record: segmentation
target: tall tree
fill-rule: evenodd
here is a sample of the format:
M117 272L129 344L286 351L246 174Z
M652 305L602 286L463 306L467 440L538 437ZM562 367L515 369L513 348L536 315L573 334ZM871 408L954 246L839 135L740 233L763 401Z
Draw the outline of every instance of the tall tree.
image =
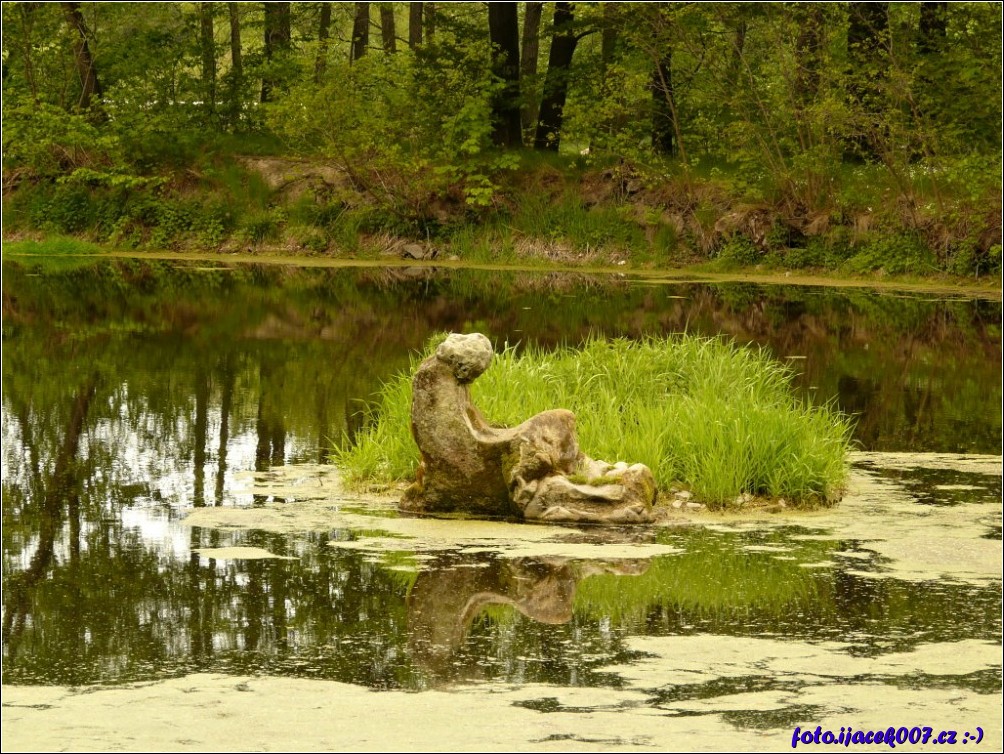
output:
M522 135L520 115L519 58L519 39L518 8L516 3L490 2L488 6L489 36L491 47L492 73L500 82L492 101L492 138L495 145L507 147L522 147Z
M868 159L876 158L882 127L879 122L884 105L882 92L888 71L889 33L888 2L852 2L848 4L849 20L847 38L847 49L850 68L848 79L849 98L859 117L859 128L850 140L849 156Z
M32 95L32 99L38 103L38 88L35 77L32 50L32 31L35 3L20 3L19 9L21 32L17 37L21 48L25 77Z
M611 82L610 70L621 48L620 42L622 17L621 8L617 3L604 2L601 9L600 28L601 37L600 50L600 70L599 75L601 100L605 101L614 94ZM609 119L604 119L600 129L608 133L617 129L614 123Z
M918 48L922 55L941 51L944 45L947 34L947 24L948 2L921 2L920 15Z
M824 20L822 4L803 2L794 4L793 9L798 28L796 42L796 59L795 88L798 101L803 107L814 100L818 92L822 67L822 45Z
M672 65L674 46L678 41L676 14L678 8L675 4L660 2L643 5L644 22L633 36L636 44L647 52L652 66L649 78L652 150L657 154L670 157L679 153L684 157Z
M423 42L423 2L409 2L409 48L413 50L417 49Z
M326 69L329 45L329 41L331 17L331 2L323 2L321 6L318 30L318 46L314 69L314 79L315 83L319 83Z
M102 93L93 56L89 46L90 33L86 25L78 2L61 2L67 23L70 27L73 35L74 57L75 66L80 84L80 96L77 104L80 109L85 111L91 108L92 98L100 97Z
M520 76L523 93L523 101L521 115L522 126L524 131L529 131L535 127L538 111L538 103L535 97L531 97L529 84L535 80L537 73L539 53L540 27L544 2L526 2L525 6L520 63Z
M650 87L652 104L652 142L654 151L658 154L669 156L675 155L678 147L676 137L678 126L676 118L676 108L672 74L672 49L667 46L657 51Z
M748 20L741 16L735 20L732 32L732 38L731 51L728 72L728 81L732 87L740 87L743 75L743 63L748 27Z
M357 2L355 5L355 11L350 50L350 62L361 59L365 55L369 45L370 5L368 2Z
M382 45L385 53L391 54L396 52L396 32L394 11L392 3L381 2L380 5L380 18Z
M437 21L437 10L435 2L423 2L425 42L430 44L435 36Z
M553 33L543 94L535 136L534 148L538 150L546 150L559 151L560 135L563 123L563 112L567 97L570 66L578 40L573 28L574 16L571 2L556 2L554 10Z
M231 67L229 82L229 100L230 118L235 128L239 122L241 112L243 108L244 84L240 14L239 4L235 2L227 2L230 32Z
M281 68L286 62L291 49L290 2L265 2L264 7L264 55L266 63L266 69L262 79L261 102L269 102L273 90L285 77L278 72L277 68Z
M608 69L613 61L618 42L620 16L617 3L605 2L602 5L601 28L601 79L606 83Z
M204 108L211 119L215 115L217 94L216 67L216 52L213 17L214 13L214 3L201 1L198 5L198 13L200 25L200 48L201 54Z

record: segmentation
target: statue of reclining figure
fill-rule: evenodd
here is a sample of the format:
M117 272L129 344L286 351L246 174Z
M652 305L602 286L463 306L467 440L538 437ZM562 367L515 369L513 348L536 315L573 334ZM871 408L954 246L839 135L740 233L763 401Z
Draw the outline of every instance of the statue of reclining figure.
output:
M497 517L520 516L528 520L600 523L650 523L656 488L652 472L644 465L611 464L587 458L578 447L574 413L563 409L546 411L513 428L491 427L471 401L468 385L489 367L493 353L491 343L484 335L451 334L419 367L413 379L412 433L423 457L417 480L405 493L399 507L410 512L458 512ZM571 481L571 475L584 479L584 484Z

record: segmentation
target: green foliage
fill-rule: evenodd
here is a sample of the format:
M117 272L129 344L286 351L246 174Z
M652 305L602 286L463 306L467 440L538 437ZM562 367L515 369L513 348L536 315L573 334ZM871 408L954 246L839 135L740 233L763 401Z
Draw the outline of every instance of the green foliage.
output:
M841 240L838 232L829 237L815 237L807 239L804 246L785 249L782 255L782 265L795 269L814 268L824 268L833 269L839 267L847 258L852 253L846 242Z
M743 235L736 234L726 240L717 254L716 259L723 267L751 266L757 263L761 257L761 252L749 238Z
M547 195L535 195L531 193L522 198L512 218L513 229L530 238L570 243L576 249L621 248L640 246L643 242L642 232L638 224L626 218L618 207L590 207L585 205L580 197L570 192L552 201Z
M25 180L52 179L70 174L81 168L94 168L112 162L119 146L115 137L104 133L83 116L70 113L54 106L15 101L15 103L4 102L3 161L5 174L15 170Z
M279 235L281 227L285 221L285 214L280 210L269 210L253 214L247 217L243 229L244 235L249 242L256 245L269 241L277 239Z
M52 256L75 255L89 255L101 253L102 249L96 244L65 236L51 236L42 241L30 240L7 242L3 244L3 255L11 254L18 255L39 255Z
M936 270L936 260L930 249L918 235L882 235L868 241L842 265L842 269L857 273L881 270L891 274L914 272L930 272Z
M807 506L832 504L842 494L851 423L829 407L813 407L791 397L791 373L760 350L738 348L722 340L685 337L639 341L591 339L582 349L560 349L554 352L507 347L472 388L473 400L492 422L510 427L541 411L563 406L577 414L580 446L590 457L646 463L653 471L660 489L683 484L711 507L728 508L741 493L788 500ZM395 377L384 388L365 429L354 445L340 452L337 460L351 480L397 481L412 477L418 454L410 435L411 374L418 363L413 362L412 371Z
M572 159L549 164L570 185L538 193L521 177L544 173L540 165L492 145L492 101L502 83L493 77L484 6L454 2L437 9L436 32L421 45L389 54L375 48L350 63L346 41L353 8L338 6L325 42L320 40L317 7L307 3L291 5L291 48L265 52L262 3L233 6L242 35L242 69L237 70L225 34L230 20L222 5L188 3L82 4L101 92L84 111L73 55L80 34L68 25L59 4L7 3L2 8L5 36L3 160L6 228L79 234L136 247L272 243L294 226L313 226L301 246L356 251L375 233L426 239L449 237L466 225L492 224L488 241L519 255L523 240L570 246L576 254L599 249L633 252L636 259L664 261L685 253L716 257L725 266L760 263L763 253L795 266L833 266L844 261L846 244L832 234L853 233L856 259L847 269L982 274L999 269L1001 168L1001 4L952 3L935 29L922 25L919 4L888 4L864 37L848 4L579 4L574 8L578 43L569 73L560 144ZM338 168L345 179L314 190L312 219L237 155L290 153ZM771 232L721 231L717 222L743 204L764 207ZM545 22L536 75L524 81L520 96L529 116L541 100L550 31ZM595 200L579 196L572 180L580 167L610 175L613 190ZM653 81L661 60L672 96L653 96ZM785 253L803 234L825 238L825 247L804 244L804 253ZM672 223L636 219L664 210L678 218ZM653 137L657 123L672 136L672 150ZM199 31L203 13L215 27L207 44ZM202 193L212 211L188 205L192 192ZM900 239L915 236L931 250L923 253ZM865 214L876 220L869 228L855 226ZM269 81L269 102L260 104L264 80ZM137 213L133 204L162 205ZM887 248L871 248L884 233Z

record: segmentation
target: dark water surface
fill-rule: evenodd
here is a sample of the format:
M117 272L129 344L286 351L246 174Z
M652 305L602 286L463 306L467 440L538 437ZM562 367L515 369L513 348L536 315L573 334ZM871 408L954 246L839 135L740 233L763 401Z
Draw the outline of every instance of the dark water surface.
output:
M616 534L674 548L675 554L639 559L526 556L448 547L415 557L330 546L362 535L347 528L291 533L184 526L180 521L192 507L281 504L283 496L238 492L240 473L326 461L332 449L359 430L364 403L437 331L481 331L497 343L575 344L592 334L632 337L685 331L762 345L797 370L796 389L857 416L856 439L864 451L1000 454L1001 444L1001 302L952 297L738 283L651 285L623 277L406 269L332 270L123 261L47 272L3 263L3 669L4 683L77 684L154 679L207 669L327 678L382 688L420 688L464 679L616 686L623 681L605 668L637 660L632 637L714 635L842 642L850 656L874 657L927 643L967 640L1000 641L1000 580L885 578L888 560L852 538L810 538L797 524L749 530L695 526ZM902 486L919 507L980 506L1001 498L1000 477L959 469L868 471ZM789 681L765 675L662 688L666 700L781 687ZM240 545L290 559L211 559L193 550ZM1000 688L1000 667L954 678L951 683L985 694ZM1000 515L981 520L985 538L1000 540ZM942 679L920 675L896 683L937 685ZM583 530L583 541L612 535Z

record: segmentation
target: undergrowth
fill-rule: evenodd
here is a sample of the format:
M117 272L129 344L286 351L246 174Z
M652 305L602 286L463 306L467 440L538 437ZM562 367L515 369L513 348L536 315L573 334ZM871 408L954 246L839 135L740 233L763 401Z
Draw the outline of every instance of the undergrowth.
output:
M714 510L731 507L743 492L762 498L782 498L796 506L809 508L834 504L842 494L851 432L851 422L829 405L814 406L793 396L790 370L760 349L739 347L722 339L681 335L640 341L592 339L581 348L542 349L505 346L488 371L472 386L473 401L493 424L512 426L539 412L561 406L577 414L579 444L586 455L610 461L642 462L651 468L661 491L683 486ZM336 459L351 482L408 480L414 477L419 455L410 433L411 375L419 362L413 359L412 368L387 382L355 443L339 452Z
M318 255L375 257L394 254L407 243L421 243L439 257L478 263L630 264L639 267L676 267L706 262L713 271L747 268L836 270L846 274L994 276L1001 268L1000 217L996 188L980 184L977 194L953 193L934 202L919 194L906 205L876 190L885 179L874 166L840 174L838 184L859 187L847 197L805 205L795 196L753 188L723 171L707 176L649 175L624 164L612 167L558 159L527 164L499 175L489 201L475 205L463 202L461 182L400 201L378 201L324 161L287 163L306 177L283 183L279 166L269 180L249 162L215 151L200 156L189 170L176 169L137 185L83 180L23 181L4 195L4 233L8 237L70 236L120 249L242 251L267 250ZM868 178L870 193L858 185Z

